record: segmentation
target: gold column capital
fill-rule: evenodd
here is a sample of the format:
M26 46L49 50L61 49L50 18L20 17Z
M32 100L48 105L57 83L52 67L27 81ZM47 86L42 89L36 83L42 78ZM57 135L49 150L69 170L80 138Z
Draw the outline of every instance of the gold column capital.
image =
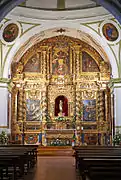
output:
M7 84L11 82L11 79L7 78L0 78L0 83L6 83Z
M8 88L8 91L11 92L11 91L14 86L13 81L12 83L11 79L5 78L0 78L0 87L2 88L6 88L4 87Z
M121 88L121 78L112 78L114 79L110 79L109 84L110 85L108 85L110 89L119 88Z

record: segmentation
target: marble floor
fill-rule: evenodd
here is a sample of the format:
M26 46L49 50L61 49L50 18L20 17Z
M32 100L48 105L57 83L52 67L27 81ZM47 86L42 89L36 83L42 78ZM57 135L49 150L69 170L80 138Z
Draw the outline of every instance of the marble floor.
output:
M23 178L26 180L75 180L79 179L77 178L74 164L74 159L73 157L69 157L63 156L64 157L58 156L50 156L46 157L46 156L43 157L39 156L38 159L37 164L34 169L30 171L28 175Z

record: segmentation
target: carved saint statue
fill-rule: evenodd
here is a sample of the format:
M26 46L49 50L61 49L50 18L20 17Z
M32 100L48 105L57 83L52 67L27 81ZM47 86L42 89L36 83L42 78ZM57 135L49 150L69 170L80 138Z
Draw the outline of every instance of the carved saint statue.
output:
M62 113L63 108L63 104L62 100L60 100L59 107L60 112Z

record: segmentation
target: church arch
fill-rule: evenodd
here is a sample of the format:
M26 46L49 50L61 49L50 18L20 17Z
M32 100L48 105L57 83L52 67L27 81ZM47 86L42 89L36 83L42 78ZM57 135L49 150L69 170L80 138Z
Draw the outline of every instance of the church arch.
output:
M118 77L118 70L115 58L106 43L100 39L96 33L94 37L96 39L94 40L90 35L86 34L88 33L88 29L85 27L81 26L81 30L77 30L79 31L69 28L64 28L67 30L64 34L71 37L77 38L81 40L83 36L83 41L86 43L91 44L91 46L95 49L96 49L106 62L110 62L112 70L112 74L114 78ZM54 36L57 36L57 33L55 33L57 28L53 28L53 29L43 31L43 32L40 32L34 36L28 39L27 36L23 36L20 40L19 38L19 43L18 43L14 46L13 47L10 54L8 56L6 60L3 72L3 76L6 77L8 77L8 72L10 71L11 67L11 63L18 63L23 55L26 54L27 50L33 45L40 41L41 41L45 38L50 38ZM18 46L20 43L24 45L23 46L19 47ZM37 27L36 29L37 33L39 30ZM42 36L42 35L44 32L45 36ZM91 32L91 34L94 34L94 32ZM31 43L28 42L32 41L31 42ZM30 49L32 50L32 48ZM32 51L31 52L32 55ZM34 55L34 52L33 53Z

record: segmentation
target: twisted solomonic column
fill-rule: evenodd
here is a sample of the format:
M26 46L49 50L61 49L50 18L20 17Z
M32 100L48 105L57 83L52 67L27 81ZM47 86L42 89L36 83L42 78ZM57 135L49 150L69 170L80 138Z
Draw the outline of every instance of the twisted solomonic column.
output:
M80 99L81 95L80 97L80 92L76 92L76 116L77 114L76 119L78 122L80 118L80 115L81 105L80 101L82 101Z
M17 111L18 109L17 116L17 120L19 121L23 121L23 98L24 96L23 89L20 89L18 92L18 98L17 103L18 101L17 106L18 106Z

